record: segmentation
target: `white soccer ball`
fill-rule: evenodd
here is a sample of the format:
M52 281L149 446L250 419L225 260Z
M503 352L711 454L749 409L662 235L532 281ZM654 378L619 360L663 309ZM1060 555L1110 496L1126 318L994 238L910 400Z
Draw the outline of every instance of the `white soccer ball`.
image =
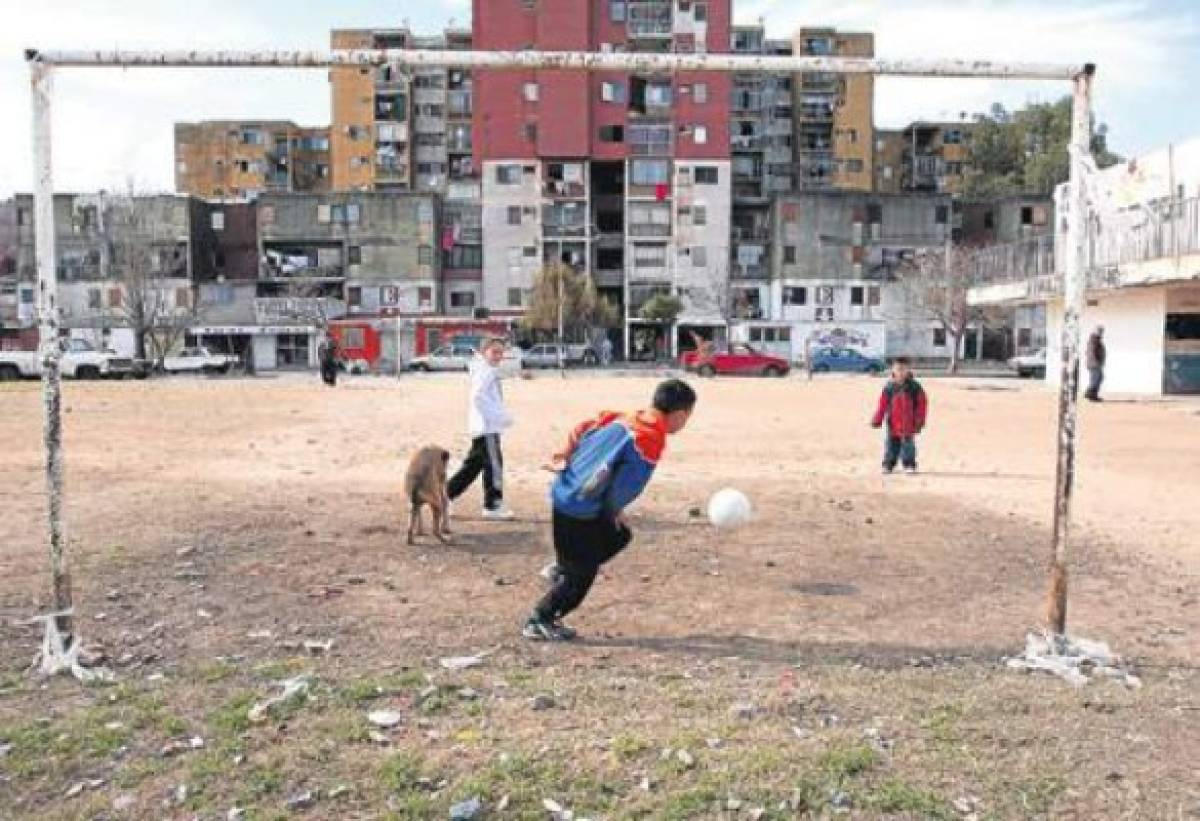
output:
M715 493L711 498L708 505L708 516L711 523L718 528L733 528L747 523L752 517L752 506L746 495L736 489L726 488Z

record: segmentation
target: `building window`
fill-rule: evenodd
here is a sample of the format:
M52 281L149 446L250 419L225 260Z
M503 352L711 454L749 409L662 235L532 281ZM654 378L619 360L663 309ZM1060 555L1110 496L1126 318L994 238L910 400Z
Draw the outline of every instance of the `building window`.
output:
M609 14L611 22L618 23L622 23L626 21L626 4L625 0L609 0Z
M694 8L694 20L698 22L703 22L707 21L707 3L703 2L696 2Z
M949 220L949 207L945 205L940 205L935 207L935 223L939 225L946 225Z
M604 81L601 85L601 100L604 102L621 103L625 102L625 87L622 83Z
M864 168L864 164L861 159L853 158L845 161L845 171L848 173L861 173Z
M878 203L869 203L866 208L866 221L871 224L882 224L882 205Z
M669 160L650 160L640 159L631 161L630 168L631 184L641 186L667 185L669 178Z
M793 245L785 245L783 248L783 260L784 264L795 264L797 257L797 248Z
M507 224L513 226L519 226L521 223L521 206L507 206Z
M851 286L850 302L852 306L861 306L864 304L865 290L862 286Z
M786 287L783 291L783 304L790 306L803 306L807 304L807 287Z
M693 142L698 145L707 143L707 126L697 125L693 127Z
M507 294L507 301L508 307L513 307L515 308L522 307L523 303L523 293L521 288L509 288Z
M458 308L473 308L475 305L475 293L468 291L457 291L451 293L450 299L451 307Z
M113 288L109 290L108 298L109 306L111 308L120 308L123 303L123 294L121 288Z
M707 209L705 205L694 205L692 211L692 221L694 226L705 226L707 223Z
M869 306L876 307L881 304L881 289L877 286L870 286L867 290L867 301Z
M964 140L964 136L962 130L953 129L945 131L943 135L943 143L947 145L953 145L962 144Z
M418 248L418 264L424 266L433 265L433 256L432 247L428 245L420 245Z
M362 291L360 286L352 286L347 289L347 301L350 307L360 307L362 303Z
M524 258L529 259L536 258L538 255L536 246L525 246L523 249L523 254Z
M634 269L661 269L667 267L667 250L665 245L634 245Z
M946 330L943 328L935 328L933 331L933 343L934 347L942 348L946 346L947 339Z
M984 229L989 230L993 230L995 221L993 212L989 210L990 211L985 212L983 222Z
M225 216L223 212L219 211L216 211L211 214L211 227L214 232L220 232L224 230L225 226Z
M601 142L608 143L624 143L624 127L620 125L606 125L599 128L599 138Z
M538 127L536 123L529 122L531 123L525 123L523 127L523 133L524 139L528 142L536 142L538 138Z
M719 172L717 167L713 166L697 166L695 170L695 182L699 185L714 185L719 183Z
M418 288L418 304L420 308L430 308L432 305L432 287L423 286Z
M252 129L248 129L241 132L241 143L245 145L263 145L265 142L265 135L260 131Z
M102 306L100 289L96 288L90 288L88 291L88 308L91 310L99 310Z
M358 265L362 263L362 250L361 246L349 246L348 251L348 263L352 265Z
M523 84L523 97L526 102L537 102L539 98L539 88L537 82L527 82Z
M694 246L691 250L691 263L694 268L703 268L707 267L707 248L704 246Z
M359 125L351 125L347 127L347 133L350 140L355 141L363 140L367 138L370 130L367 127Z
M520 184L522 175L520 165L510 164L505 165L500 165L496 167L496 180L498 184L509 185Z
M694 103L699 104L707 103L708 97L708 87L706 83L695 83L692 88L693 99Z

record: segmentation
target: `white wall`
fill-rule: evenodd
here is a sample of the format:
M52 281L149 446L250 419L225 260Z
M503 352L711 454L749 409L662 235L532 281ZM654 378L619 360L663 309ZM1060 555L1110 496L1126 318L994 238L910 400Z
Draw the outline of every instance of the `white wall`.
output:
M535 274L542 268L541 215L541 184L540 163L534 160L484 162L482 223L483 239L483 306L493 310L512 310L508 305L508 289L513 288L532 289ZM497 181L497 168L504 165L516 165L532 172L522 173L519 183L503 184ZM511 205L522 209L520 225L509 225L508 209ZM524 256L524 248L535 248L533 257Z
M684 308L680 318L684 322L702 323L719 321L723 318L720 300L729 278L732 167L729 161L703 160L676 161L674 190L673 243L668 249L668 264L674 258L676 287L693 297L684 299ZM718 184L695 184L696 167L716 167L718 174ZM690 209L693 214L697 205L705 209L705 225L696 226L691 217L680 213L682 209ZM694 259L697 248L703 248L704 266L696 265Z
M1087 374L1083 357L1086 351L1086 340L1096 325L1104 325L1107 360L1103 392L1158 396L1162 393L1164 357L1164 328L1166 309L1166 289L1162 287L1114 291L1097 299L1090 299L1084 313L1081 328L1081 383L1086 384ZM1049 305L1047 311L1047 381L1056 387L1060 381L1062 306L1060 301Z
M275 370L277 366L277 348L275 335L254 335L253 340L253 347L254 365L256 370Z

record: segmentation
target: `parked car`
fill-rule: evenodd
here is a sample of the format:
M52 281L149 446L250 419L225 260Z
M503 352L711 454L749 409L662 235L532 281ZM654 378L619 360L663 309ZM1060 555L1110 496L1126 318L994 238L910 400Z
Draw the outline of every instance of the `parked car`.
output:
M599 358L596 352L589 344L579 344L540 343L535 345L523 354L522 359L524 366L528 368L555 368L559 366L560 350L563 362L567 366L594 366L598 364Z
M811 352L811 371L816 372L843 372L880 374L886 370L886 364L881 358L866 356L856 349L850 348L837 348L825 347L816 349Z
M161 364L161 369L167 373L204 373L208 374L227 373L232 368L239 365L240 361L236 355L216 354L203 347L191 347L182 349L178 354L164 357Z
M1047 361L1046 356L1046 351L1044 347L1031 354L1015 356L1008 360L1008 364L1020 378L1044 378L1046 374Z
M472 346L457 342L453 342L439 347L429 354L414 358L409 364L408 369L421 372L448 371L466 371L476 351ZM500 368L501 373L514 373L522 368L523 356L519 349L514 346L507 347Z
M67 339L60 342L62 354L60 361L60 372L66 378L87 379L139 377L145 375L144 363L140 363L131 358L121 356L110 350L98 350L88 341L81 339ZM42 377L41 357L39 351L0 351L0 381Z
M729 347L728 351L711 353L706 355L698 351L690 351L681 355L681 364L686 370L695 372L701 376L728 375L751 375L773 377L784 377L790 370L790 363L785 359L762 352L745 343L735 343Z

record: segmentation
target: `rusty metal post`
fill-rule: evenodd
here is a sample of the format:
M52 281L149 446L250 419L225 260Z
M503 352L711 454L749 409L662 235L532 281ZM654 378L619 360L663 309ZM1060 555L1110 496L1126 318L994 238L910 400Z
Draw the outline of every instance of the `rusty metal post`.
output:
M45 466L49 536L49 552L55 624L69 646L72 639L71 612L73 605L71 580L66 553L66 540L62 519L63 473L61 441L60 311L58 302L52 164L51 111L53 72L52 66L33 63L31 67L35 196L35 230L40 357L43 395Z
M1046 628L1056 636L1066 634L1069 530L1075 467L1081 328L1082 315L1086 302L1087 256L1086 232L1088 199L1086 177L1090 154L1093 66L1088 65L1074 80L1071 140L1069 149L1070 165L1067 238L1064 277L1064 305L1061 360L1061 380L1058 413L1056 485L1053 533L1053 552L1050 566L1046 605Z

